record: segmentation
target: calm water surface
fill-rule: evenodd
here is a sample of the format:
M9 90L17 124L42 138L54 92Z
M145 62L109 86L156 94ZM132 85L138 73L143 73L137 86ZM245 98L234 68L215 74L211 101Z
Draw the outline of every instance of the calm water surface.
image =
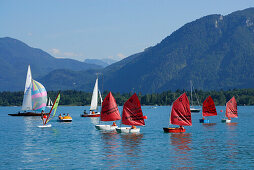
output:
M89 107L59 107L58 113L70 113L73 118L73 122L69 123L56 122L57 116L51 122L52 128L37 128L41 123L40 117L13 117L6 115L9 113L16 113L21 107L0 107L0 125L1 123L0 140L1 151L0 154L0 161L1 169L84 169L121 169L125 168L138 169L161 169L184 168L234 169L247 169L254 168L254 107L238 107L239 118L231 120L234 123L226 124L220 122L225 114L218 112L225 107L217 107L218 116L209 118L213 124L200 124L201 112L192 114L193 127L186 127L186 133L182 134L170 134L164 133L162 127L168 127L170 107L165 106L156 108L148 107L142 107L144 114L148 116L145 127L141 127L141 133L137 134L119 134L112 132L102 132L95 129L94 125L99 123L99 118L84 118L79 116L84 109L89 109Z

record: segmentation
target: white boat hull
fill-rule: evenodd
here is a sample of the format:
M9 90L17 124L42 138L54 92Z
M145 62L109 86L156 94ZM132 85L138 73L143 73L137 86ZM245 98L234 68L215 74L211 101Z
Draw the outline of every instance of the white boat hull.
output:
M45 124L47 125L40 125L37 127L42 128L51 127L53 125L49 124Z
M139 133L140 132L140 128L132 129L130 128L132 127L119 127L121 128L116 128L116 131L119 133Z
M113 131L114 130L117 128L118 128L118 126L106 125L95 125L96 129L101 130Z
M228 119L222 119L222 122L225 123L230 123L232 121Z

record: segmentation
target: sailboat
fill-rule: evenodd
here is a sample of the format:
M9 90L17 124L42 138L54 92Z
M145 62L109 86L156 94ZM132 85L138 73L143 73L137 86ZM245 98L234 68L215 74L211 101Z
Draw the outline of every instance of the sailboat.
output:
M102 104L100 119L100 121L113 121L120 120L121 118L115 99L110 91L107 96L105 98ZM98 124L100 125L95 125L96 129L101 130L115 130L118 126L117 127L114 121L113 125L104 125Z
M187 97L186 93L184 93L177 99L173 102L172 111L171 109L170 123L174 125L178 125L181 127L171 128L163 128L164 132L169 133L181 133L187 131L181 126L191 126L192 124L190 106L189 101Z
M201 120L200 118L200 123L209 123L209 120L204 118L207 116L216 116L217 114L216 108L213 100L211 96L208 96L204 102L203 101L202 114L203 118Z
M85 110L84 112L85 113L80 116L83 117L100 117L100 112L98 112L98 92L100 97L101 102L102 104L102 99L101 94L98 89L98 78L97 76L96 81L94 87L91 101L90 112L88 113L87 114Z
M191 104L190 108L191 112L200 112L200 109L198 108L194 108L193 103L192 90L193 88L192 81L190 81L191 91Z
M49 96L47 106L49 108L51 108L53 105L52 101Z
M14 116L41 116L41 114L40 112L45 110L47 101L47 92L44 86L40 83L32 79L31 69L29 64L28 68L26 81L24 93L23 101L21 110L25 112L20 112L17 114L9 114L7 115ZM39 112L40 113L32 112L35 111Z
M147 117L143 115L140 102L135 92L125 103L123 107L122 118L122 124L127 125L132 125L132 127L124 127L116 128L116 131L119 133L136 133L140 132L140 128L136 128L135 126L144 126L145 124L144 119L148 118Z
M42 125L37 126L41 128L48 127L52 127L50 126L52 125L47 123L55 116L57 108L59 104L60 98L60 92L59 92L53 104L53 106L52 106L50 111L44 123L42 124L44 125ZM52 114L53 109L54 111Z
M237 107L237 103L235 97L233 96L226 104L226 112L225 116L229 119L222 119L222 122L230 123L231 122L231 118L238 118Z

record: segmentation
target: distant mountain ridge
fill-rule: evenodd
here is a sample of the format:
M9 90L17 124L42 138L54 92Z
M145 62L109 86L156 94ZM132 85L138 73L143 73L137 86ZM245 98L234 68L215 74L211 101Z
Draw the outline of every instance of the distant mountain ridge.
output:
M85 59L85 61L84 62L88 64L95 64L103 67L104 68L118 61L111 59Z
M0 82L1 80L0 89L1 91L6 90L14 91L15 90L20 90L24 88L24 85L26 76L27 68L29 64L31 65L32 73L33 78L38 78L39 76L43 76L49 73L54 70L59 69L67 69L77 71L85 70L90 69L100 69L103 67L93 64L89 64L81 62L76 60L70 59L58 59L53 57L47 53L39 49L30 47L24 43L18 40L8 37L0 38Z
M109 90L115 92L139 92L146 93L159 92L167 90L185 89L189 90L190 86L189 81L191 80L196 88L206 90L212 90L242 88L253 88L254 82L254 73L253 69L254 61L254 8L249 8L244 10L234 12L226 16L223 16L218 14L206 16L186 24L161 41L157 45L148 48L144 51L130 56L122 60L112 64L103 69L91 70L72 70L64 68L60 70L54 70L45 76L41 75L39 80L42 81L46 88L51 90L66 89L72 89L88 91L92 91L93 86L96 78L96 73L100 72L104 77L99 76L99 83L104 90ZM6 67L10 66L10 63L5 63ZM0 57L2 52L0 47ZM0 61L3 63L7 61Z
M109 88L115 91L127 92L132 90L145 93L150 92L159 92L167 90L186 89L190 89L189 81L192 80L196 88L207 90L214 89L253 88L254 82L254 73L253 69L254 59L254 8L250 8L245 10L235 12L226 16L218 15L212 15L206 16L186 24L182 27L163 40L155 46L148 49L141 53L137 54L111 65L104 69L105 81L105 89Z

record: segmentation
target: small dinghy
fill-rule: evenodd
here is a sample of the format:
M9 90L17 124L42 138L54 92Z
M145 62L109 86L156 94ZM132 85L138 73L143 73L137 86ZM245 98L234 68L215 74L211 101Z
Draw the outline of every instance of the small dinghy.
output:
M115 99L110 91L102 103L101 113L100 117L100 121L113 121L120 120L121 118ZM104 125L98 124L100 125L95 125L96 129L101 130L105 130L110 131L115 130L118 126L117 127L114 121L113 124L114 125Z
M169 128L163 128L164 132L167 133L182 133L186 131L183 126L191 126L192 124L190 106L189 101L187 97L186 93L184 93L177 99L173 102L173 104L170 117L170 123L174 125L178 125L181 127Z
M127 125L133 125L130 127L124 127L116 128L116 131L119 133L138 133L140 132L140 128L136 128L136 126L144 126L145 124L144 119L148 118L147 117L143 115L140 102L135 92L125 103L123 107L122 118L122 124Z
M88 114L86 111L87 110L84 110L84 114L79 115L82 117L100 117L100 112L98 110L98 94L99 94L101 105L102 103L102 99L101 94L98 88L98 74L96 80L94 87L92 96L90 110Z
M203 101L202 114L203 118L201 120L200 118L200 123L209 123L211 122L207 119L205 119L205 117L210 116L216 116L217 114L216 108L213 100L211 96L208 96L204 102Z
M226 112L225 117L226 115L227 119L222 119L222 122L225 123L229 123L231 122L231 118L238 118L237 105L237 103L235 97L233 96L226 104Z
M58 117L58 121L61 122L72 122L72 118L69 114L69 113L65 116L61 116L61 113ZM64 113L63 115L65 115Z

